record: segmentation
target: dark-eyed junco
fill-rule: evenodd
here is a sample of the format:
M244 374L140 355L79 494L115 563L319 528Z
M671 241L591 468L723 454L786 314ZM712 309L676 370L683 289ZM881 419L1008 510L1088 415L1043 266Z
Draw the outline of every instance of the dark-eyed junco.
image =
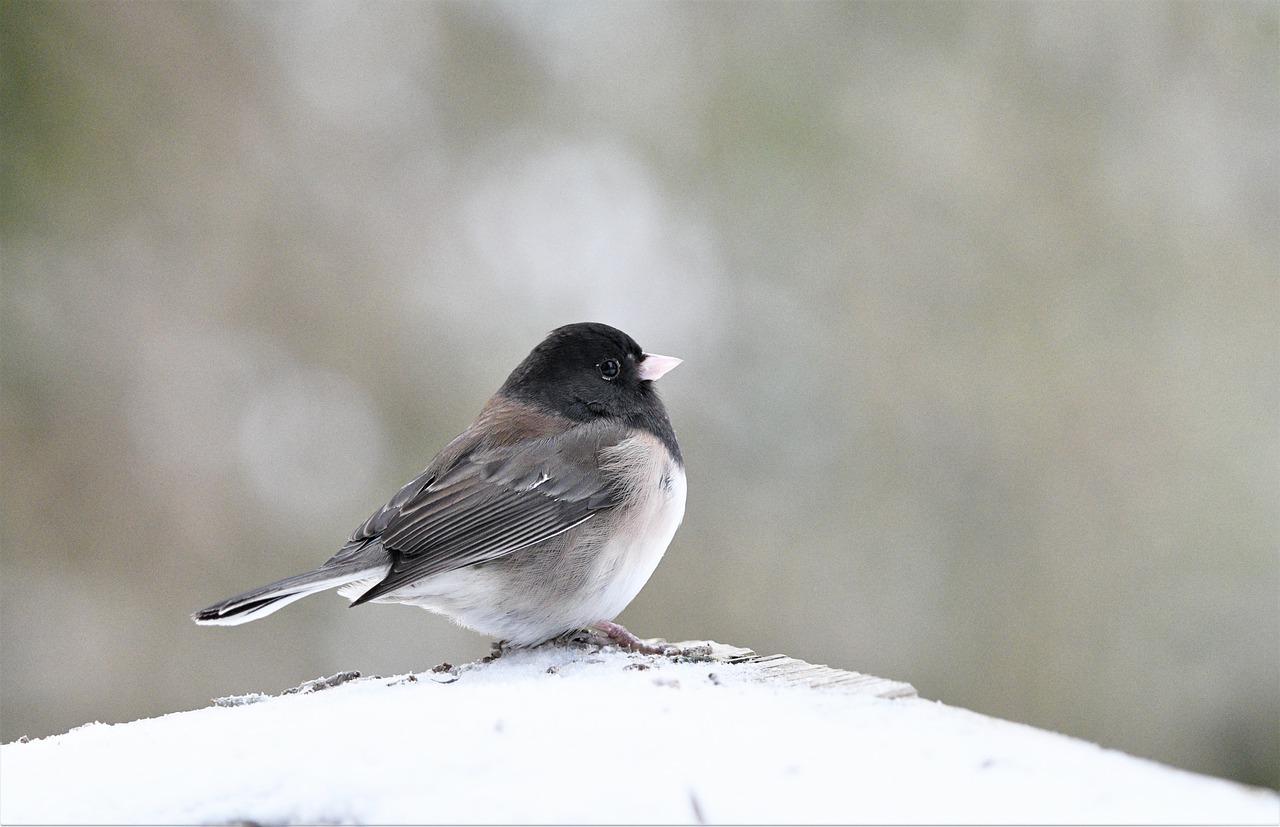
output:
M342 549L320 567L219 602L192 615L198 624L233 625L259 619L300 598L335 587L355 605L371 601L410 603L450 617L464 626L516 646L537 644L573 630L594 628L625 646L646 647L613 620L638 593L653 572L682 520L687 495L683 460L672 426L652 384L682 360L644 352L627 334L601 323L578 323L555 329L520 363L470 426L443 449L424 471L356 529Z

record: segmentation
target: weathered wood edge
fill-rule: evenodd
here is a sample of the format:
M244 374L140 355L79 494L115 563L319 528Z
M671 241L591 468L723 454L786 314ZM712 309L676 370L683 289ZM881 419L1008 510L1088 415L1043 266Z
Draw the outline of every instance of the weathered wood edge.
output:
M676 644L681 650L692 650L698 647L710 647L709 661L754 667L760 682L765 683L826 689L838 689L854 694L890 699L914 698L919 696L916 689L908 683L812 663L780 654L759 655L753 650L710 641L692 641Z
M676 659L747 667L759 683L838 690L852 694L889 699L918 698L917 690L908 683L812 663L780 654L760 656L752 649L705 640L670 644L660 639L652 639L645 642L655 645L673 646L679 649ZM354 681L385 680L381 675L362 676L359 671L348 671L310 681L284 691L281 695L308 694ZM409 674L395 678L394 683L416 682L421 674L438 683L453 683L461 673L484 665L500 655L496 655L457 667L444 662L425 673ZM213 698L214 706L238 706L268 700L273 695L262 693Z

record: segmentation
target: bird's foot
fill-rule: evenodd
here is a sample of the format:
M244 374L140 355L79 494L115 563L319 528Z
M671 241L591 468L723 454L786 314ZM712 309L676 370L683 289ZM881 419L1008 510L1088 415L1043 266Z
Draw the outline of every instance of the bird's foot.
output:
M589 632L596 632L603 636L606 641L626 649L644 654L674 656L681 654L681 650L677 647L660 640L652 642L640 638L618 623L611 621L602 621L595 624Z
M549 641L543 645L556 646L585 647L599 649L606 647L616 647L641 654L658 655L682 661L702 661L713 660L711 646L701 642L694 642L684 646L675 645L661 639L641 639L619 624L612 622L601 622L587 628L571 630Z

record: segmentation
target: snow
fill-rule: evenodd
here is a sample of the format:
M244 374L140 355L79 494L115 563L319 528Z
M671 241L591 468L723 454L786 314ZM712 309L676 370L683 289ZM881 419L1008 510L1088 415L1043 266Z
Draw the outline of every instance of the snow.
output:
M443 672L354 681L332 688L275 697L248 695L222 705L119 725L89 724L62 735L0 747L0 822L15 823L398 823L937 822L1278 823L1280 802L1275 793L1187 773L1070 738L919 699L886 700L841 690L770 685L757 666L686 662L613 651L543 648Z

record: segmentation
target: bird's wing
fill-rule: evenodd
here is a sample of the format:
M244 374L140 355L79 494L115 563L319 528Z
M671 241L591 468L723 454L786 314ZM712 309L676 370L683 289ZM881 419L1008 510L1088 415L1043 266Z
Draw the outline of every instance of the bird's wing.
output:
M615 425L580 425L558 436L528 440L511 446L466 450L445 468L429 469L404 488L354 533L348 547L378 540L392 560L387 576L352 604L372 600L425 577L491 560L549 539L591 518L596 512L616 505L621 492L613 478L601 470L601 451L627 438L626 429Z

